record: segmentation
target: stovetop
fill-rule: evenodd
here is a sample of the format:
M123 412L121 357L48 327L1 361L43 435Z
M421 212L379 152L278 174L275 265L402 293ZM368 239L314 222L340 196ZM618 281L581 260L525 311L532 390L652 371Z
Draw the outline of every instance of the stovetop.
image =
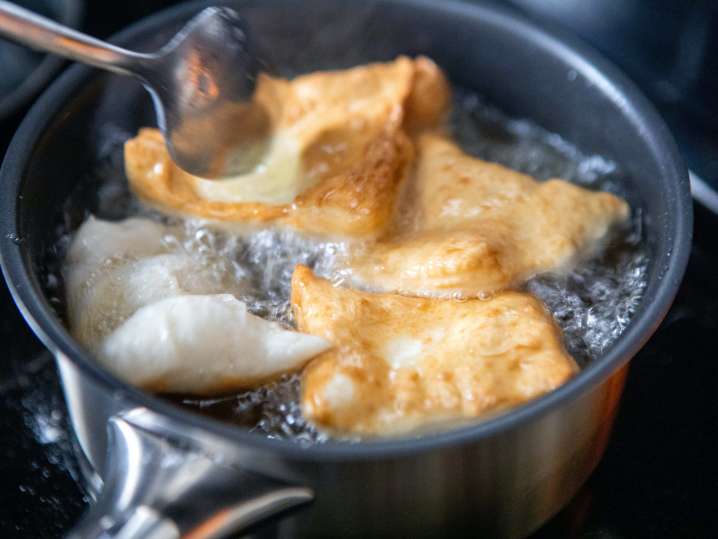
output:
M718 216L698 203L696 213L694 246L685 281L670 313L648 345L633 359L613 436L604 459L574 501L535 535L535 539L562 537L599 538L718 537L718 521L714 517L718 464L713 445L718 431L718 363L711 352L718 333L718 244L714 240ZM11 300L4 284L0 284L0 340L4 347L0 365L0 537L50 539L61 537L76 521L90 500L80 482L55 365L24 323ZM690 165L711 180L713 170L718 170L718 122L695 121L693 113L681 113L681 100L666 103L647 89L676 132ZM87 3L85 31L103 37L155 10L175 2L168 0L140 1ZM25 109L0 124L0 153L4 150ZM613 50L614 59L631 73L631 62ZM515 0L530 10L531 0ZM717 103L709 103L705 110L718 110ZM591 41L584 28L573 28ZM652 3L632 0L630 6ZM691 92L690 99L698 99L701 92Z

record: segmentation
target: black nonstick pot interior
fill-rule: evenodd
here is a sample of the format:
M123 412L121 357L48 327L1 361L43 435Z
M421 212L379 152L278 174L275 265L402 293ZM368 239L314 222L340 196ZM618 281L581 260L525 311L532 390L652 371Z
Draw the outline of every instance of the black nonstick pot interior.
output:
M688 181L679 155L662 121L629 81L599 57L569 38L557 39L491 6L409 0L350 2L320 0L252 2L219 2L237 7L249 22L259 54L275 72L286 75L320 69L345 67L374 60L389 60L400 54L425 54L433 58L448 74L454 84L471 88L511 115L527 117L576 144L583 152L601 154L617 162L631 180L630 189L644 216L645 234L651 255L648 286L640 308L622 337L600 358L564 387L518 410L482 424L416 440L363 443L361 451L401 451L480 437L563 403L597 383L635 354L659 323L673 299L689 254L692 219ZM133 135L141 125L155 124L150 99L136 81L76 66L63 76L34 107L8 151L0 179L0 223L3 269L20 308L51 351L69 357L100 382L158 410L249 443L290 451L289 444L262 438L180 410L117 381L98 366L68 335L61 322L62 305L51 305L47 296L46 267L51 262L65 203L77 186L97 168L112 138ZM139 50L158 49L204 2L180 7L150 19L121 34L117 42ZM87 212L97 210L97 193L90 188L69 207L70 225L76 227ZM358 451L357 447L333 441L315 450L320 454Z

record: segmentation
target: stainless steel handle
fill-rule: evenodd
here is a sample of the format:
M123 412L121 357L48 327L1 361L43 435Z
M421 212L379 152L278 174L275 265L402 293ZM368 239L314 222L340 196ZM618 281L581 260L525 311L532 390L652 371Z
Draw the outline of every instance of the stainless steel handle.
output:
M150 56L129 51L109 44L81 33L6 1L0 1L0 35L37 49L53 53L123 74L135 73L144 61L148 60Z
M132 421L133 414L142 413L142 409L137 409L109 421L107 464L103 489L98 499L74 530L68 535L68 539L178 539L184 537L195 539L217 539L243 531L252 526L309 503L314 498L311 489L281 482L220 462L182 442L173 441L145 429Z

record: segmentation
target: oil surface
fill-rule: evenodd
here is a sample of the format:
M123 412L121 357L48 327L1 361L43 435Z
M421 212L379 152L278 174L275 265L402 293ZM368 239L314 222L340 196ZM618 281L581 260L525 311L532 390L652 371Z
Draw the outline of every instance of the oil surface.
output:
M168 245L192 254L209 270L242 282L237 294L255 314L291 327L293 323L289 301L290 279L295 265L299 263L312 267L317 273L340 283L343 279L337 263L347 246L340 243L311 240L289 231L266 230L242 236L219 231L196 220L177 220L144 209L127 190L122 161L122 142L132 134L108 131L103 162L90 180L84 184L76 197L87 197L89 193L98 193L92 205L98 218L117 219L138 215L154 218L173 225L164 240ZM642 236L640 208L633 204L630 224L616 232L600 255L581 264L567 275L542 275L529 281L525 288L544 301L563 331L566 347L581 366L599 357L625 329L639 304L646 285L648 258ZM603 157L584 154L559 136L548 132L527 121L509 118L470 92L458 91L451 121L453 134L467 152L484 159L499 162L540 179L559 177L593 189L611 191L632 201L626 189L627 180L616 165ZM220 398L202 399L171 396L172 400L201 413L237 424L270 437L291 439L303 444L320 442L327 439L304 420L299 407L299 376L291 375L255 390ZM61 260L71 237L68 231L77 227L76 202L70 201L53 255ZM58 305L63 304L62 282L51 270L46 284Z

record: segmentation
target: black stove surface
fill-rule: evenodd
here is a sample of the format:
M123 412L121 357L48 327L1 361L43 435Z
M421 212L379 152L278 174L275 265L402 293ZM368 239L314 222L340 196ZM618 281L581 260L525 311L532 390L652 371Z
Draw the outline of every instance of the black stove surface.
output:
M536 534L535 539L559 537L606 538L718 537L718 521L714 517L716 505L714 490L718 480L718 465L713 444L718 427L718 365L711 352L718 333L718 245L713 236L718 227L718 216L697 204L694 247L684 284L670 313L648 345L633 360L612 440L602 462L572 503ZM89 500L80 483L64 406L54 363L21 319L4 285L0 283L0 341L4 346L0 363L0 537L50 539L60 537L76 522ZM107 36L133 21L174 2L167 0L87 3L85 30L97 36ZM704 173L711 170L715 154L700 152L700 147L715 148L718 142L711 134L718 130L718 122L681 138L702 140L702 146L691 145L683 147L690 164L697 163ZM691 124L690 116L681 116L680 102L671 104L671 114L665 114L674 128L683 131ZM0 153L5 147L25 110L0 125ZM635 0L626 3L635 6L642 3ZM673 123L672 114L682 120Z

